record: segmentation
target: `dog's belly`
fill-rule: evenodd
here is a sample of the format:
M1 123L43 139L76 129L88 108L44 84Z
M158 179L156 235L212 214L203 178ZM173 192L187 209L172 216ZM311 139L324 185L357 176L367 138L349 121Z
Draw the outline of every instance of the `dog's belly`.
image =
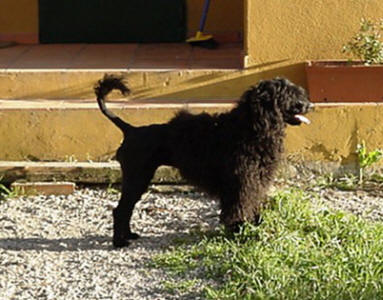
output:
M221 186L219 177L214 175L201 172L197 173L188 172L184 170L180 170L181 176L186 179L187 182L199 188L213 196L219 196L220 194L220 188Z
M219 159L205 159L199 160L195 159L191 159L186 163L184 163L179 161L173 164L174 167L178 168L182 177L189 183L198 187L202 189L212 195L217 196L221 195L222 191L225 187L225 182L231 182L235 181L235 176L234 172L229 170L229 164L225 164L225 160Z

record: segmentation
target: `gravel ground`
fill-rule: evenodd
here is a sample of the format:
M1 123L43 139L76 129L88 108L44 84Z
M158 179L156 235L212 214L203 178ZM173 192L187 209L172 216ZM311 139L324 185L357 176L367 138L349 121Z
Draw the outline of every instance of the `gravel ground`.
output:
M186 235L190 230L214 227L218 225L218 209L215 201L204 201L206 197L203 193L177 193L169 194L150 192L144 195L144 199L138 205L133 217L133 230L136 226L142 238L132 243L129 248L114 250L111 245L112 227L111 211L118 201L118 195L108 193L104 190L84 188L69 196L33 196L10 199L0 205L0 299L158 299L179 299L177 295L165 294L161 288L161 282L166 279L161 271L153 269L148 264L150 257L171 244L172 240Z
M383 221L383 189L345 191L334 189L322 189L317 191L319 199L323 201L324 205L340 210L347 211L372 221Z
M208 195L196 192L176 192L171 194L152 192L145 193L143 201L138 204L133 217L133 226L143 237L132 243L129 248L114 250L111 245L112 225L111 211L118 201L118 194L109 193L104 189L80 188L71 196L32 196L9 199L0 205L0 299L163 299L183 299L181 295L167 294L161 287L161 282L167 278L161 270L152 269L149 263L151 256L162 251L176 238L186 236L191 230L215 228L218 224L219 210L215 201L207 201ZM375 221L383 221L382 188L371 191L343 191L335 189L314 187L310 189L326 205L340 209L347 210Z

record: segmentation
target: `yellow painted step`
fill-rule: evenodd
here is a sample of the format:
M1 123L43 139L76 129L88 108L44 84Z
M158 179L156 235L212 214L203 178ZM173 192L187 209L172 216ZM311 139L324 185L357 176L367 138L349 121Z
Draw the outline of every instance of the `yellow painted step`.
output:
M0 160L11 161L107 161L112 158L122 139L122 134L114 125L101 114L94 100L81 102L77 101L15 101L1 100L0 105ZM286 140L286 155L299 161L323 161L344 164L357 161L355 150L358 143L365 139L368 149L383 148L383 104L373 103L357 103L355 104L317 104L315 111L308 115L312 125L302 125L298 127L288 126ZM111 109L129 123L137 126L150 124L167 122L180 109L185 108L194 113L205 111L209 113L223 112L229 110L233 105L234 101L216 101L211 103L184 101L140 101L135 102L117 102L108 104Z

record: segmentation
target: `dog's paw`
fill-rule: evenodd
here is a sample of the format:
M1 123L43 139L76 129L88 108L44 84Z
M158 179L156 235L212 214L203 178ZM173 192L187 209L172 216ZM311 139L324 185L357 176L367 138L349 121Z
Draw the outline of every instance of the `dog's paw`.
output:
M135 240L141 237L139 236L141 235L139 235L135 233L132 233L132 232L128 234L127 237L128 240Z
M129 245L130 244L128 239L113 239L113 245L115 248L119 248L128 247Z
M135 240L141 237L140 236L140 235L131 232L131 233L128 234L123 236L124 237L118 236L120 237L113 237L113 246L117 248L128 247L130 243L129 241L131 240Z
M245 222L240 222L238 221L225 226L226 232L229 234L236 234L240 233L242 227L244 223Z

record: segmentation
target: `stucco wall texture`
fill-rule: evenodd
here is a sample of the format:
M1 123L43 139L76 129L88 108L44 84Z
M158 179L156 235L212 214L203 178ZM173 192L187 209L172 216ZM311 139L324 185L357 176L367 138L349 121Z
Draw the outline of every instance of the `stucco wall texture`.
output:
M105 161L113 156L122 138L121 132L97 110L95 106L91 109L43 109L17 110L4 110L0 111L2 123L0 130L0 141L8 141L0 144L1 160L33 160L62 161L71 157L80 161L92 160L97 161ZM312 121L311 125L287 126L286 149L286 155L291 156L301 161L310 161L331 162L340 165L355 164L357 144L365 140L369 150L379 148L383 145L383 122L380 121L383 114L383 104L367 103L348 105L330 105L326 104L318 105L314 112L309 113L308 118ZM179 108L165 109L158 107L149 109L118 109L117 114L130 123L137 126L165 122L170 119ZM202 111L213 112L224 112L231 107L219 108L190 108L192 112L197 113Z
M15 1L11 0L2 0L0 3L0 34L8 34L12 33L16 34L25 33L38 33L38 0L19 0Z
M359 22L362 17L370 18L376 20L383 17L383 4L381 0L314 0L310 1L304 0L247 0L245 8L245 38L245 46L249 55L247 65L273 63L287 60L288 63L303 61L309 59L329 59L344 58L340 50L345 42L349 40L359 28Z

